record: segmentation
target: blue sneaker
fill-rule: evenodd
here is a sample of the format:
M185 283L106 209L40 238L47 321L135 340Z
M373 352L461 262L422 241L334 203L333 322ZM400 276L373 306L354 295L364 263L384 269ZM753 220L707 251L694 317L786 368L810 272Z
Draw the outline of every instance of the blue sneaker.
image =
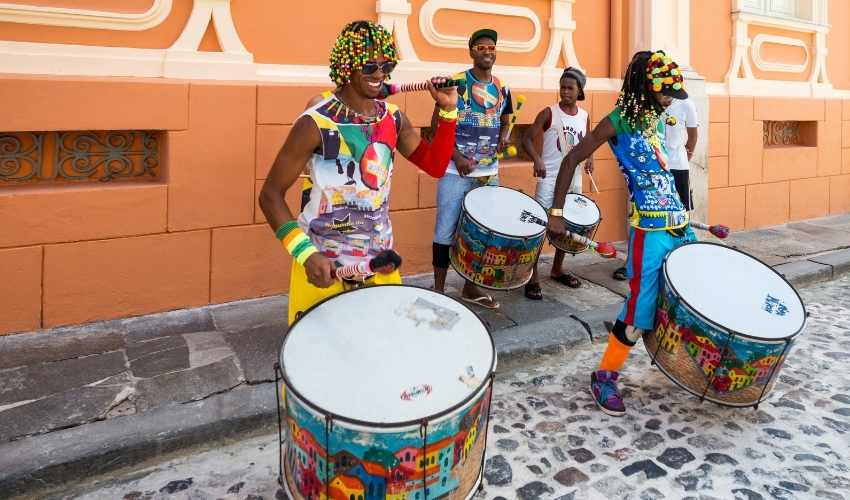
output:
M621 396L617 387L616 382L619 377L619 372L599 370L591 373L591 378L590 389L595 401L601 410L605 413L612 416L621 416L625 415L625 407Z

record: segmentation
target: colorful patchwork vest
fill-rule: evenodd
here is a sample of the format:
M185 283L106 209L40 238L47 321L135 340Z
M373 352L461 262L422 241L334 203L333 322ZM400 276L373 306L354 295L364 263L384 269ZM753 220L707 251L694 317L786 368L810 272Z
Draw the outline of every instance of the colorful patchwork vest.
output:
M456 132L456 149L468 158L478 160L479 166L468 175L474 177L495 175L498 170L498 161L496 155L501 124L500 118L509 102L509 89L500 85L499 79L492 75L492 82L478 82L469 70L451 77L464 83L458 88L458 118ZM458 171L453 161L450 161L447 171L457 175Z
M394 152L402 117L396 105L376 100L379 111L377 121L365 124L332 94L302 114L310 117L319 128L322 144L313 154L310 165L311 188L308 202L298 219L301 228L324 255L341 265L354 264L369 260L381 251L392 247L392 230L389 218L389 200Z
M616 136L608 141L624 176L630 193L630 208L629 223L634 227L649 231L673 229L685 226L688 222L688 214L678 196L672 174L666 168L666 152L663 145L664 140L664 124L660 119L655 127L643 132L632 130L620 114L619 108L608 115L615 131Z

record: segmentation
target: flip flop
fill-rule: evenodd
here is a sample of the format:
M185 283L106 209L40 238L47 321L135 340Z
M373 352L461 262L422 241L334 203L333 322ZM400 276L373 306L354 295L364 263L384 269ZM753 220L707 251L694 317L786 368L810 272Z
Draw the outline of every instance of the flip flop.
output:
M580 280L571 274L568 273L557 276L551 276L551 280L552 279L557 282L570 288L580 288L581 284Z
M473 298L467 297L461 295L460 297L463 301L478 305L484 308L494 310L499 308L500 304L493 299L490 295L485 294L481 296Z
M543 297L541 288L538 283L529 283L525 285L524 293L525 297L531 300L542 300Z

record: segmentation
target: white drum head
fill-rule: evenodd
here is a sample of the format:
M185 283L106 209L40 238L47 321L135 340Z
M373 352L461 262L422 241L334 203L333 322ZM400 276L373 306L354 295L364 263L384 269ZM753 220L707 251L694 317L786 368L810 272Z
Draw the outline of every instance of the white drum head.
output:
M280 353L282 370L291 387L306 401L340 417L375 424L400 424L439 414L459 404L477 392L495 367L495 351L487 329L474 313L458 302L440 293L409 286L375 286L341 294L320 304L303 316L290 329Z
M571 193L566 195L565 202L563 208L563 217L571 223L583 226L590 226L599 222L600 218L600 212L598 207L592 199L580 194Z
M496 186L482 186L467 193L464 200L464 208L475 221L489 229L509 236L526 237L537 235L545 230L545 225L541 225L534 222L522 221L520 217L523 211L529 212L545 224L548 220L547 214L543 207L532 198L524 193L508 188Z
M805 308L794 288L771 268L745 253L721 245L705 243L694 243L682 246L672 251L667 258L665 266L666 277L681 299L707 319L725 328L744 335L767 340L788 338L800 332L805 322Z

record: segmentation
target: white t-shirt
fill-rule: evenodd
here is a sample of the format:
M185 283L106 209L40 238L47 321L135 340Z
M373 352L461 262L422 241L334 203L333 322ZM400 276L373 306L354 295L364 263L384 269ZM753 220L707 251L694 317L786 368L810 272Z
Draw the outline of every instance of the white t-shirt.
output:
M676 125L665 125L665 144L668 155L668 168L676 170L688 170L689 166L686 149L685 148L687 141L687 128L699 126L698 118L695 106L690 99L678 100L680 99L674 99L672 104L666 110L666 114L676 118Z

